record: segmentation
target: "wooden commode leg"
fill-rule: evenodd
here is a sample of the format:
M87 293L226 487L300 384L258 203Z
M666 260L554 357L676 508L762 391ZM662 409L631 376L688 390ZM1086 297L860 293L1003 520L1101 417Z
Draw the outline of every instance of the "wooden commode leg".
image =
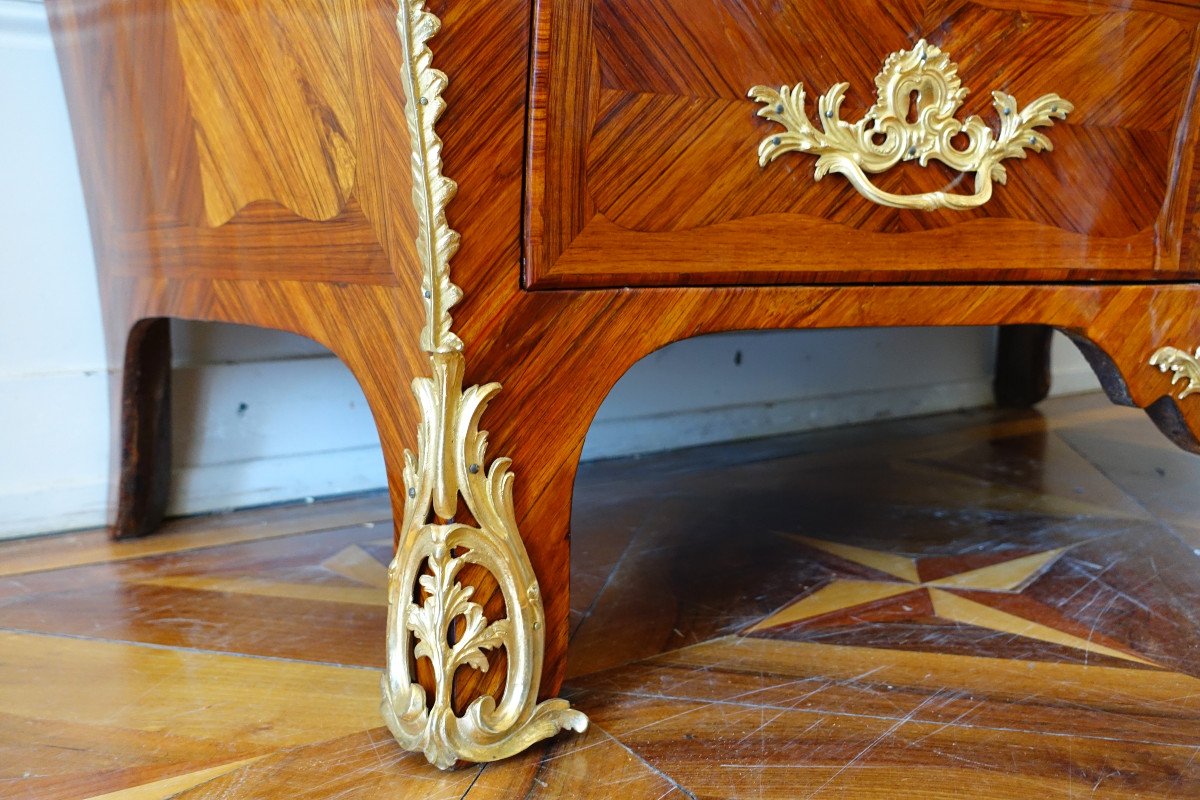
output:
M171 416L171 348L169 320L161 318L143 320L133 325L124 341L121 367L112 375L113 448L115 479L112 486L110 534L115 539L138 537L152 533L162 521L166 510L171 468L170 420Z
M993 389L996 405L1006 408L1029 408L1046 398L1051 387L1050 354L1052 328L1042 325L1013 325L999 327Z
M480 762L504 759L564 729L586 730L587 718L559 698L539 702L546 628L540 588L517 526L509 458L487 462L487 434L478 428L489 401L502 388L496 383L462 389L465 369L464 343L453 331L450 310L463 296L451 279L450 264L460 239L447 223L445 209L458 187L442 173L441 144L434 127L445 106L441 95L448 79L434 68L427 43L441 25L420 0L401 0L398 22L405 58L406 111L413 148L413 186L420 224L416 244L422 267L426 320L419 342L428 355L430 375L412 381L420 412L416 453L404 453L404 506L395 557L389 569L389 609L387 629L387 667L382 682L384 720L401 746L422 752L434 765L447 770L461 760ZM462 666L486 673L498 663L489 656L503 650L505 677L501 700L484 691L456 709L456 676ZM489 618L484 602L499 595L503 602L503 617Z

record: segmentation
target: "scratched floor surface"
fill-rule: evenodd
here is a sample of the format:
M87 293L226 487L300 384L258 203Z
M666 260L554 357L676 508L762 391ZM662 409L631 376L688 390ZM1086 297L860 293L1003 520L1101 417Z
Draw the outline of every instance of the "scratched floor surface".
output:
M178 521L163 536L113 545L94 532L0 545L0 797L57 798L617 798L1200 797L1200 459L1173 449L1141 414L1090 396L1049 402L1037 413L984 412L939 416L587 466L581 472L575 503L570 676L565 692L593 721L586 734L563 736L508 762L441 773L393 746L377 712L391 528L382 496Z

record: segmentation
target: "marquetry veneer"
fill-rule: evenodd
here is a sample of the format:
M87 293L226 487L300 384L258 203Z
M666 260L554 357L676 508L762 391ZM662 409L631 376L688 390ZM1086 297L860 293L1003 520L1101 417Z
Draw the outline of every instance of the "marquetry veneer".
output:
M489 621L505 615L511 628L443 681L428 658L411 659L409 604L440 592L393 586L396 669L409 670L459 716L474 698L499 691L514 698L522 680L544 698L556 694L566 665L569 499L585 432L604 395L634 361L676 339L723 330L919 325L1046 325L1066 331L1082 346L1115 401L1140 406L1181 446L1200 451L1200 397L1184 397L1200 335L1200 164L1196 160L1200 5L1182 0L991 0L823 3L816 0L431 0L427 10L415 0L47 0L71 111L96 250L110 352L117 363L113 535L149 534L163 515L169 467L169 318L216 320L291 330L326 344L357 375L375 417L385 455L400 547L394 579L503 540L512 570L466 565L460 574ZM990 92L1013 94L1015 119L1028 122L1025 103L1058 92L1072 107L1047 104L1026 158L1005 160L1008 181L975 209L916 210L878 205L838 173L813 181L814 155L791 151L760 168L758 148L787 144L778 114L746 94L802 82L811 96L803 112L821 125L815 98L837 82L848 82L840 118L857 121L875 100L875 77L890 53L953 58L968 94L956 118L977 114L994 130L1004 122ZM970 194L981 186L935 161L922 168L916 145L892 169L870 176L880 192ZM933 95L922 63L911 76L931 95L898 94L899 130L915 131ZM491 457L510 456L516 481L508 516L504 462L489 468L474 430L486 396ZM503 754L451 743L429 755L438 762ZM471 613L455 615L445 647L472 635ZM458 381L502 384L504 391L460 394ZM581 723L558 706L542 706L561 726Z

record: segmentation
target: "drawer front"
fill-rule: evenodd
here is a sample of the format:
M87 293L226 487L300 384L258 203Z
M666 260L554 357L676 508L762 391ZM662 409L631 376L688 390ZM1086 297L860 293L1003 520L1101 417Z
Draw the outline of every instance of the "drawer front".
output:
M819 2L815 0L542 0L538 12L531 112L526 231L526 284L532 288L640 285L962 281L1183 280L1200 271L1196 202L1197 66L1200 49L1200 3L971 0L956 2ZM818 136L841 120L848 132L874 106L896 112L914 145L854 183L846 177L855 162L871 164L871 155L835 140L835 168L818 181L816 148L791 147L799 124L810 124ZM1025 120L1000 167L964 172L916 152L949 125L954 132L974 114L991 130L982 136L1003 139L1012 120ZM800 85L808 95L801 109L793 92L791 126L781 119L778 89ZM968 94L939 104L934 82L957 79ZM818 98L844 82L841 107L818 107ZM1042 126L1033 127L1037 99L1054 93L1065 99L1044 102ZM892 207L898 203L922 206L937 191L950 208ZM908 52L909 83L895 80L903 51ZM970 141L960 133L948 145L961 150ZM1009 111L993 92L1016 98Z

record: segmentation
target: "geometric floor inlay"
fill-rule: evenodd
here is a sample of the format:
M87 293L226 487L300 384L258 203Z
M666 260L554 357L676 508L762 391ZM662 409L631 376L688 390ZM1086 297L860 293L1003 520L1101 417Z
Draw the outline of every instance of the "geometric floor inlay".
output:
M928 602L934 615L941 619L1051 643L1152 666L1156 665L1092 632L1086 637L992 607L986 601L988 594L1018 595L1068 549L1064 547L1013 557L990 564L923 580L921 573L921 559L793 534L793 538L817 550L874 570L887 576L876 579L838 578L811 593L799 598L746 630L751 634L824 616L862 611L860 618L889 611L893 606L909 611L914 603ZM1055 613L1053 609L1045 608L1046 615Z

